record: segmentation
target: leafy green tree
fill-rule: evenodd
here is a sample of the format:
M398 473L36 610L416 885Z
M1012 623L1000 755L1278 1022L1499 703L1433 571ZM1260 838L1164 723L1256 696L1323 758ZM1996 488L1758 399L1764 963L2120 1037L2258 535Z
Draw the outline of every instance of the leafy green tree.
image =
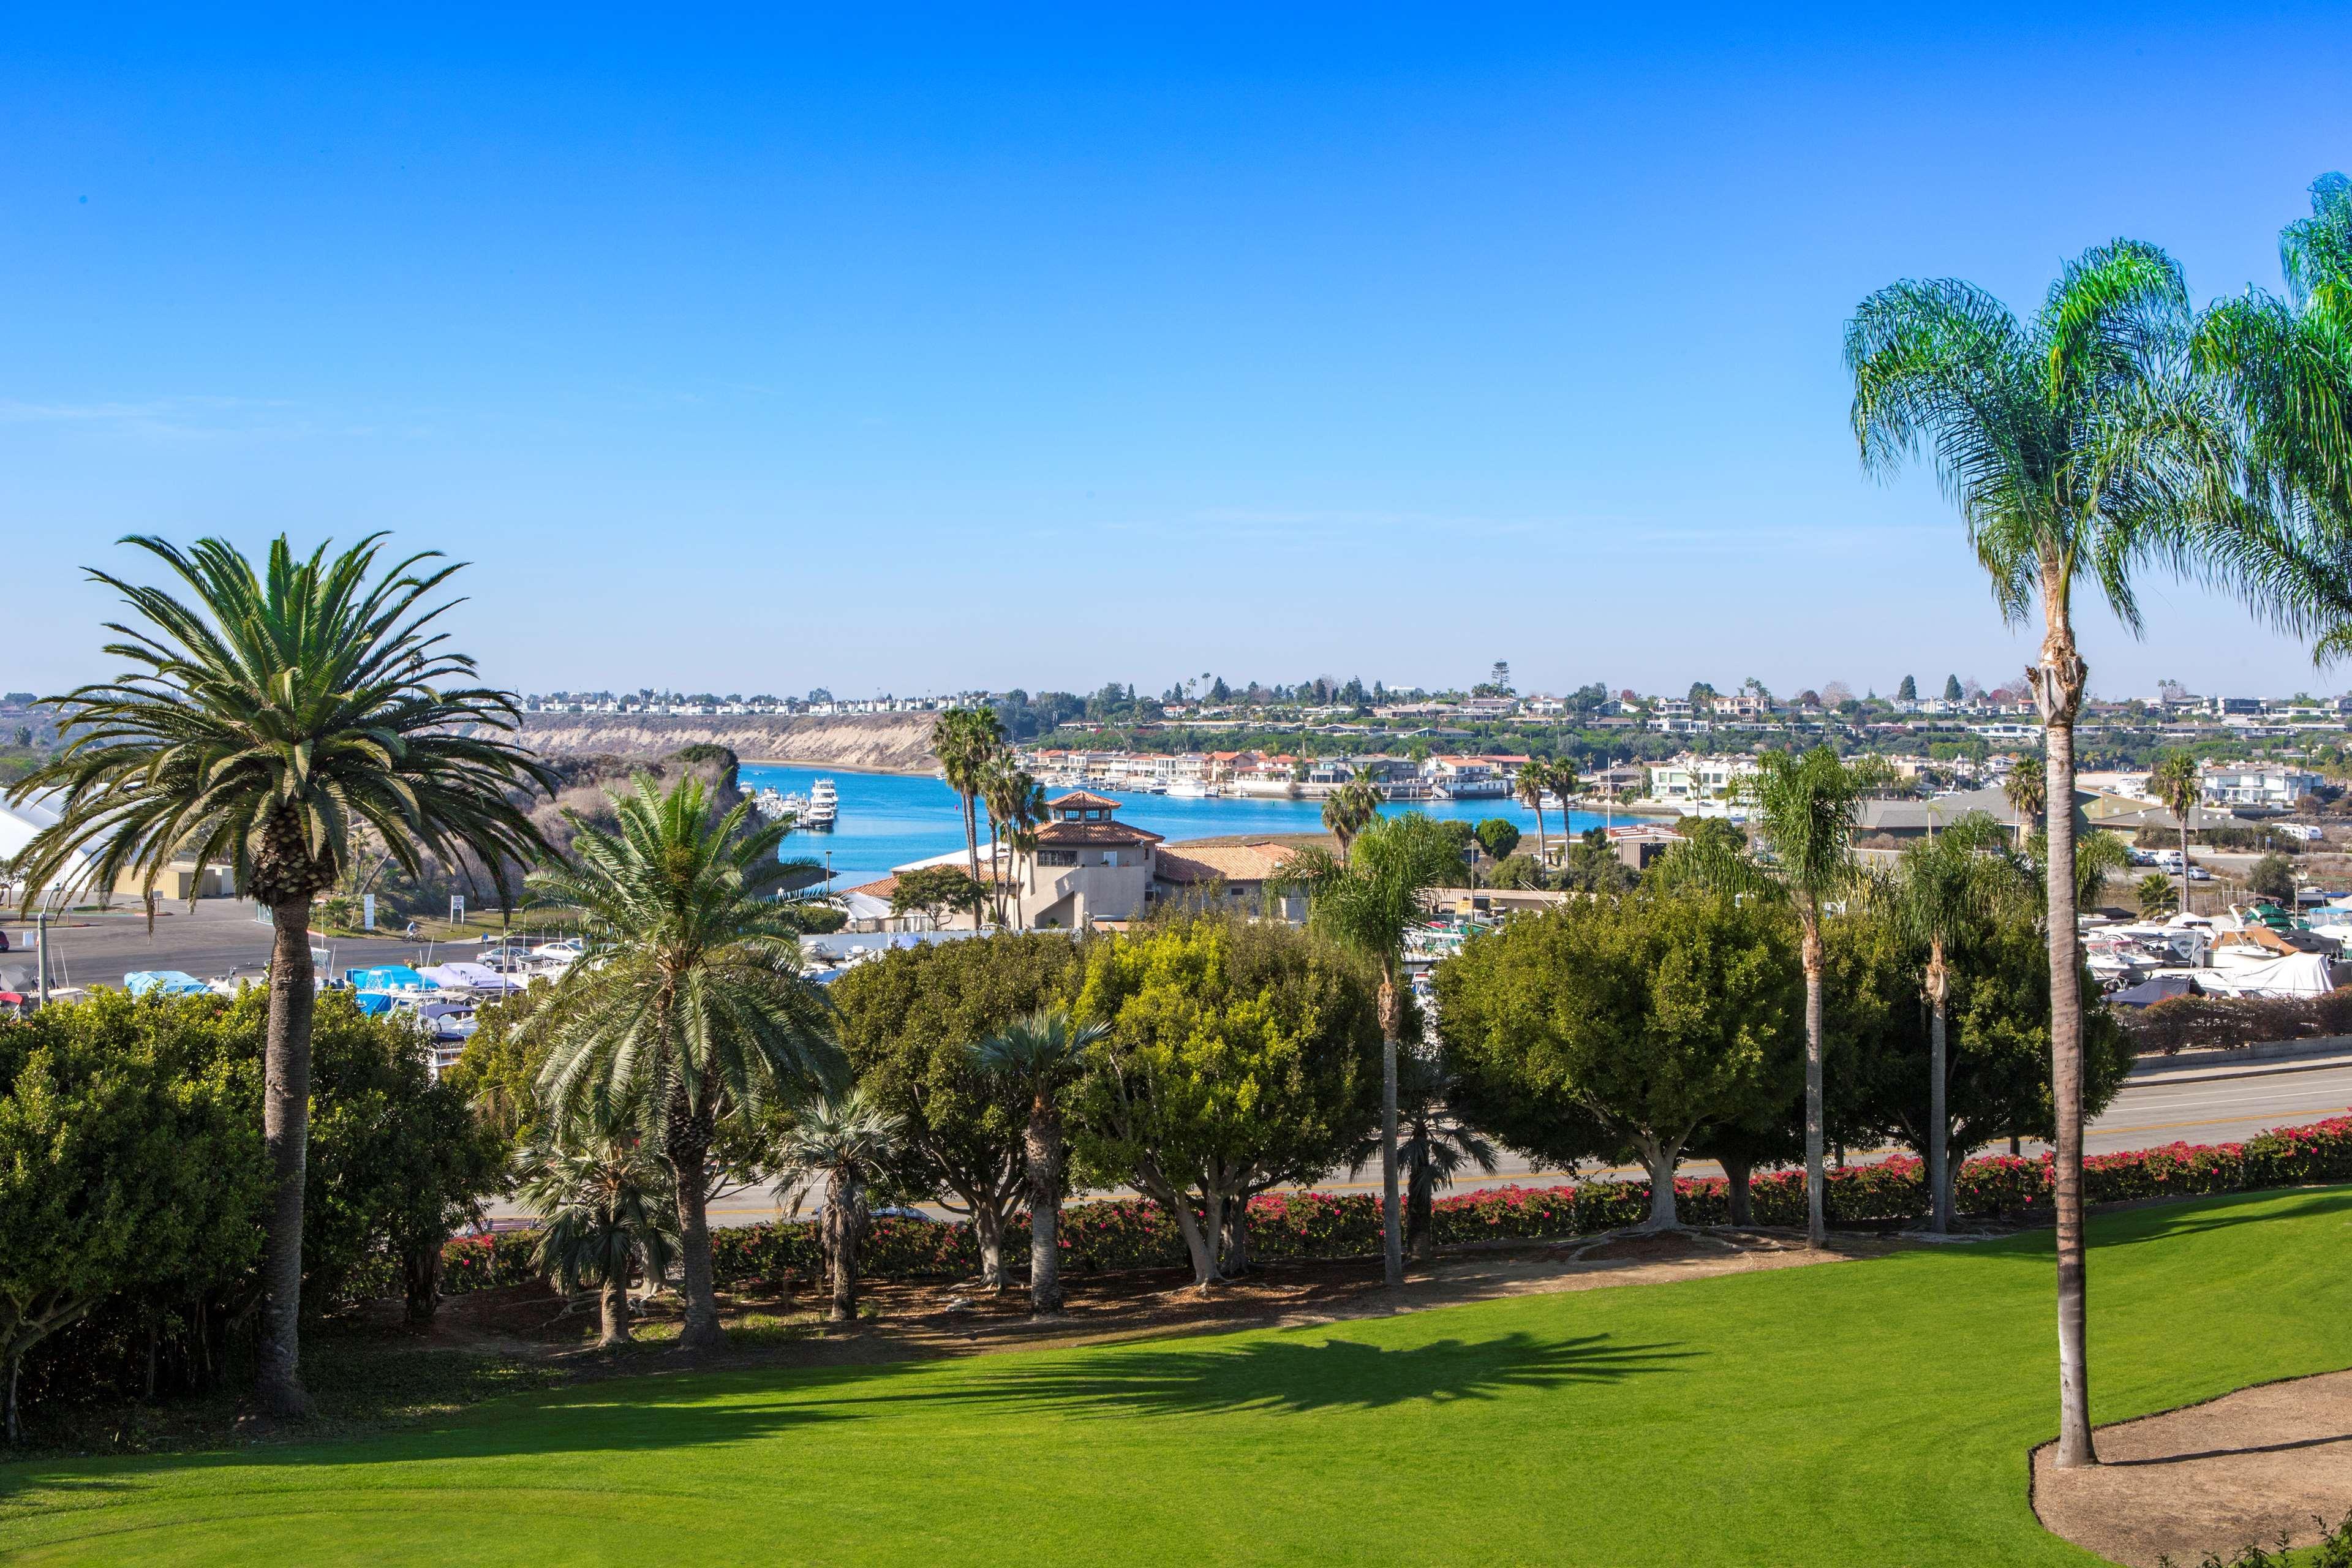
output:
M2175 816L2179 833L2180 858L2179 908L2185 912L2192 908L2189 898L2189 825L2202 796L2202 774L2194 752L2178 749L2160 758L2147 779L2147 791Z
M1916 685L1914 677L1907 674L1902 678L1895 695L1898 700L1908 701L1916 700L1917 696Z
M1515 825L1504 818L1487 818L1479 822L1474 831L1479 843L1490 858L1498 861L1510 855L1520 841L1521 832Z
M1018 1084L982 1069L973 1045L1037 1013L1070 1005L1081 983L1082 946L1066 932L999 933L895 952L845 972L830 988L839 1039L860 1085L880 1108L901 1118L907 1131L892 1182L907 1190L938 1194L948 1207L969 1216L974 1228L986 1288L1003 1289L1003 1237L1025 1181L1025 1136L1033 1099Z
M777 1163L793 1178L796 1193L821 1186L824 1194L818 1230L830 1285L829 1321L849 1323L856 1321L861 1255L870 1223L869 1192L877 1182L885 1180L898 1160L905 1133L905 1121L879 1106L859 1088L836 1095L824 1095L795 1108L777 1147Z
M1805 982L1804 1029L1806 1039L1806 1149L1809 1243L1816 1247L1825 1244L1824 1095L1822 1032L1823 963L1821 931L1825 905L1849 892L1855 882L1852 843L1864 782L1825 745L1798 756L1770 752L1760 757L1757 796L1758 820L1793 907L1801 933L1801 956Z
M1123 1181L1163 1206L1183 1235L1200 1291L1247 1267L1246 1202L1275 1184L1312 1182L1341 1163L1374 1121L1377 1108L1371 1067L1381 1032L1368 979L1357 963L1322 939L1286 926L1204 912L1165 917L1141 931L1092 946L1076 1014L1108 1029L1076 1100L1076 1143L1085 1164L1108 1180Z
M2272 850L2259 858L2248 873L2248 888L2256 896L2293 908L2296 896L2294 874L2292 862L2283 854Z
M1795 1037L1802 1000L1786 915L1772 904L1695 890L1579 901L1513 921L1439 964L1435 981L1445 1060L1469 1118L1526 1152L1558 1163L1630 1148L1650 1173L1652 1229L1677 1225L1674 1173L1692 1138L1709 1123L1740 1122L1790 1098L1796 1059L1782 1043Z
M541 1142L525 1150L519 1173L518 1197L541 1225L534 1260L560 1290L570 1296L593 1286L600 1296L600 1350L631 1342L627 1288L641 1258L653 1279L663 1276L676 1250L675 1199L667 1173L646 1144L625 1133L621 1136L588 1134L573 1145Z
M2259 618L2333 649L2352 637L2352 584L2336 530L2248 485L2234 417L2210 380L2183 374L2191 326L2187 284L2174 260L2154 246L2119 240L2086 252L2064 269L2032 321L2022 323L1989 293L1958 280L1901 281L1869 297L1848 326L1845 351L1856 386L1851 421L1866 467L1889 473L1927 446L2007 619L2022 622L2039 606L2043 639L2031 681L2045 728L2048 916L2057 1128L2053 1188L2057 1222L2062 1422L2056 1462L2063 1468L2097 1463L2089 1415L2082 1165L2083 1014L2074 888L2074 728L2089 674L2074 631L2074 593L2089 587L2135 632L2141 626L2137 580L2147 567L2164 567L2240 597Z
M707 1217L712 1156L723 1122L753 1121L771 1105L797 1103L846 1077L824 1002L801 975L797 934L769 894L785 872L776 855L788 824L752 825L748 801L711 822L701 780L686 774L665 794L642 778L630 795L614 798L617 834L575 823L574 864L532 873L531 887L548 900L581 909L591 928L612 933L616 944L572 965L534 1004L522 1043L547 1046L538 1087L557 1138L613 1131L628 1121L662 1152L675 1184L686 1308L680 1347L698 1351L720 1343Z
M226 1285L249 1269L259 1248L254 1225L268 1200L270 1169L249 1113L258 1094L252 1063L226 1060L202 1040L219 1007L210 1001L134 1003L121 994L101 994L79 1004L44 1008L22 1024L0 1026L0 1432L12 1446L22 1439L17 1392L25 1356L110 1297L160 1285L194 1293Z
M430 624L448 606L417 608L457 567L427 568L430 552L377 571L381 533L329 561L325 546L299 560L281 535L261 573L222 540L201 540L190 552L143 535L127 540L158 557L191 593L192 602L94 570L92 578L121 593L142 626L110 625L121 639L106 647L133 672L49 700L66 743L8 791L11 799L56 789L59 816L16 857L26 898L61 875L83 875L100 890L135 875L149 895L174 862L230 866L240 890L269 910L274 929L264 1128L278 1186L268 1226L258 1394L271 1412L292 1416L309 1411L299 1368L310 1021L315 995L308 923L312 898L337 885L361 828L370 829L402 868L418 874L428 852L454 865L470 856L485 863L504 899L510 868L541 847L540 837L510 796L519 785L551 786L548 769L501 737L520 722L509 694L471 685L472 660L448 651Z
M1108 1032L1103 1024L1077 1026L1066 1007L1032 1014L977 1044L974 1054L984 1070L1006 1081L1030 1100L1024 1146L1031 1218L1031 1302L1034 1314L1058 1312L1064 1303L1059 1274L1059 1211L1066 1193L1066 1143L1064 1126L1064 1101L1084 1073L1089 1051Z
M1498 889L1542 889L1546 885L1545 873L1533 858L1524 854L1514 854L1498 861L1489 868L1486 878L1486 886Z
M977 925L987 893L967 872L949 865L922 866L896 876L889 906L894 917L920 912L937 928L942 925L949 910L969 911Z
M1409 813L1373 824L1360 836L1344 862L1309 847L1286 863L1280 886L1305 890L1309 900L1308 922L1317 931L1374 963L1379 970L1378 1016L1382 1046L1382 1166L1385 1277L1391 1289L1403 1282L1399 1175L1395 1152L1399 1031L1403 1018L1402 974L1404 934L1426 917L1425 900L1432 889L1449 885L1461 864L1460 823L1442 824L1422 813Z
M1958 702L1964 698L1963 687L1956 674L1948 674L1942 695L1946 702Z

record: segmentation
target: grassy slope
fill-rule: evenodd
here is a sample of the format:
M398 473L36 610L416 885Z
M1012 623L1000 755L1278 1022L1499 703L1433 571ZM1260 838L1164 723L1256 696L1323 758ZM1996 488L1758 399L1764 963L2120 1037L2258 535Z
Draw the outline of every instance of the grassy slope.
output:
M2016 1564L2092 1561L2040 1531L2026 1502L2026 1450L2055 1429L2051 1272L2044 1236L1863 1263L1517 1300L1321 1328L815 1373L751 1373L629 1380L500 1403L432 1427L352 1444L166 1460L37 1462L0 1468L0 1555L26 1563L1214 1563ZM2116 1420L2264 1380L2352 1364L2352 1308L2339 1284L2352 1245L2352 1188L2146 1209L2097 1226L2093 1337L2098 1419Z

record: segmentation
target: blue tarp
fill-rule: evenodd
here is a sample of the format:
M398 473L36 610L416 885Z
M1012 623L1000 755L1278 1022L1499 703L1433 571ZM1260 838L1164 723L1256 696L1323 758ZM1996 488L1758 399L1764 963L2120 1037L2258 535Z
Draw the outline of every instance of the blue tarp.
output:
M142 996L153 990L166 994L203 994L208 991L207 984L183 972L173 971L131 972L124 976L124 986L133 997Z
M346 970L344 976L346 984L355 990L376 991L427 990L437 988L412 967L396 963Z
M355 1005L363 1015L373 1016L388 1014L393 1008L393 998L388 994L379 992L359 992L354 994Z

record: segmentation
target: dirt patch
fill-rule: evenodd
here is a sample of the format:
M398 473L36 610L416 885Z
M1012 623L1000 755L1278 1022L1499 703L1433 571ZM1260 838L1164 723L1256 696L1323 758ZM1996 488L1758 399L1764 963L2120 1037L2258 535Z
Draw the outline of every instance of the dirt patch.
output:
M2300 1545L2323 1539L2322 1516L2331 1524L2352 1512L2352 1371L2255 1386L2210 1402L2099 1429L2095 1438L2102 1464L2095 1468L2060 1471L2052 1464L2055 1446L2046 1445L2032 1455L2033 1505L2046 1529L2081 1546L2134 1568L2155 1568L2162 1557L2190 1564L2210 1551L2225 1556L2252 1542L2270 1547L2283 1534Z

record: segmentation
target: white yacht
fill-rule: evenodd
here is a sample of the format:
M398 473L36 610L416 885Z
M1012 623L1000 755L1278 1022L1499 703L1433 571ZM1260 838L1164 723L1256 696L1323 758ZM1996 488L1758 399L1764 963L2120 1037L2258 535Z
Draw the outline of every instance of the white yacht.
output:
M837 792L833 780L822 777L815 780L811 788L806 807L797 825L801 828L811 831L832 831L836 825L839 811Z
M1175 779L1166 784L1165 793L1168 797L1191 799L1208 798L1216 793L1212 786L1193 779Z

